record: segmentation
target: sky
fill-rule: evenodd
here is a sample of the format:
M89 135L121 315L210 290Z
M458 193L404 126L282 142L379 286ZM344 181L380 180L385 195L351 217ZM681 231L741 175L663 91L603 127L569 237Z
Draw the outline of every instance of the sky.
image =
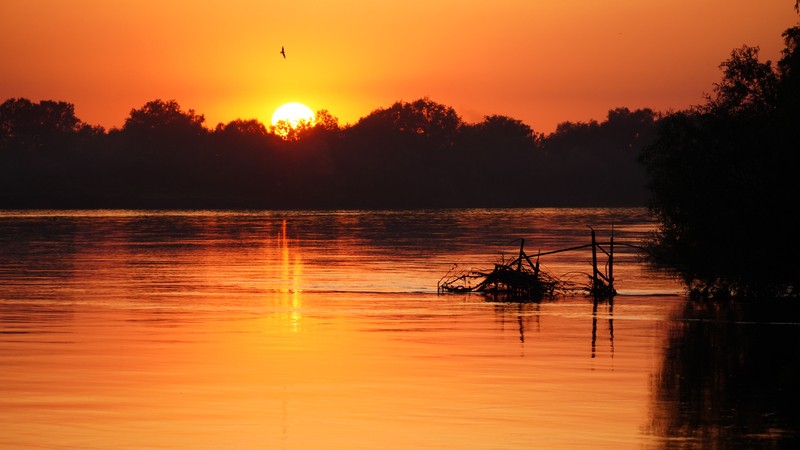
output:
M268 125L273 112L284 103L297 101L316 111L324 108L346 125L397 101L411 101L424 97L454 108L464 121L474 124L495 113L521 120L538 132L551 133L560 122L603 120L610 108L649 108L664 112L701 104L721 76L719 64L741 45L760 46L762 60L777 60L783 47L782 31L798 23L793 0L499 0L406 0L398 3L369 0L282 0L170 1L156 0L0 0L0 102L12 98L65 101L74 104L77 117L85 122L107 128L120 127L132 111L155 99L176 100L183 109L205 115L207 128L238 119L257 119Z

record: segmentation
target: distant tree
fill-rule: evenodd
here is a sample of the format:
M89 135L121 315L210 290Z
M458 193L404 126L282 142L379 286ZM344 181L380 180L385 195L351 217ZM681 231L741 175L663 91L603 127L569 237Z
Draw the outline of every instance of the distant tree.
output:
M756 297L800 294L800 265L796 256L800 250L800 237L787 211L796 201L799 192L797 183L799 131L798 99L795 75L798 69L797 27L783 33L787 45L776 71L769 62L759 63L757 48L745 47L733 51L730 59L721 64L723 78L715 87L706 104L691 110L669 114L659 122L656 140L643 153L641 159L648 173L652 209L660 221L660 229L654 240L653 249L662 261L678 270L695 293L702 295Z
M0 202L0 207L61 207L75 205L86 192L86 186L94 182L94 170L98 165L98 158L105 142L104 129L86 124L76 117L73 105L65 102L47 100L36 103L23 98L9 100L0 105Z
M652 142L657 115L649 109L630 110L626 107L609 110L606 120L602 122L593 121L573 123L567 122L559 124L555 132L543 138L540 144L544 155L539 170L543 183L542 189L547 190L547 197L557 199L563 203L580 206L593 205L621 206L646 204L645 172L637 160L642 148Z
M482 122L464 126L463 133L469 142L492 148L498 151L533 151L541 138L530 126L517 119L500 115L486 116Z
M334 132L340 130L339 119L331 114L328 110L323 109L319 110L315 113L314 127L320 129L327 131Z
M195 156L191 163L193 170L201 174L197 183L206 196L217 199L224 205L236 206L241 205L257 206L259 197L263 192L264 180L271 177L273 173L280 170L276 167L274 154L283 139L269 132L264 124L254 119L244 120L238 119L225 124L218 124L212 134L210 149Z
M406 142L414 142L429 147L449 147L454 143L455 137L462 123L461 119L453 108L433 101L426 97L410 102L397 102L388 108L376 110L360 120L352 129L352 133L378 136L383 135L395 135L394 139L401 138Z
M537 157L539 156L538 140L540 136L528 125L519 120L503 115L485 116L483 121L476 123L462 124L457 134L457 141L452 151L448 152L440 165L438 177L446 180L444 186L449 187L447 196L460 205L467 205L471 203L481 206L523 206L531 201L532 194L538 192L535 186L537 181L535 169Z
M268 131L265 125L257 120L253 119L245 120L237 119L223 125L221 122L215 129L215 132L220 133L236 135L259 136L263 137L267 135Z
M450 185L441 175L441 171L455 144L461 124L461 119L451 107L435 102L426 97L410 102L397 102L387 108L381 108L360 119L356 124L343 130L333 156L336 163L339 183L345 199L350 199L367 207L394 207L425 206L442 202L445 196L439 194Z
M251 159L253 161L262 160L265 154L273 150L281 139L270 132L264 124L254 119L246 120L238 119L225 124L218 124L213 133L214 139L215 152L220 156Z
M184 147L196 144L198 139L206 135L208 131L203 126L205 119L203 115L196 114L194 110L183 111L175 100L165 101L158 99L146 103L142 108L131 110L129 117L126 119L121 131L131 144L152 147Z
M159 99L148 102L140 109L132 109L121 130L110 137L114 145L118 147L113 164L116 177L129 202L136 204L149 204L156 207L193 205L197 198L211 189L209 172L216 170L211 134L203 125L205 118L192 110L184 111L175 100L165 101Z
M184 111L176 101L153 100L131 111L123 126L106 132L77 120L71 103L45 101L39 104L23 99L11 99L0 106L0 199L14 198L40 206L188 207L377 208L479 206L528 206L574 204L576 196L601 191L594 187L568 195L561 188L577 185L586 173L594 176L600 164L587 164L588 172L574 170L593 158L607 162L600 172L615 180L625 156L636 148L634 136L646 136L647 115L621 108L609 113L609 121L561 125L558 132L546 138L521 121L502 115L486 116L481 123L465 124L453 108L424 98L408 102L400 101L372 112L354 125L340 126L338 119L325 110L317 111L314 121L287 130L288 140L258 121L237 119L209 130L204 127L205 118L192 110ZM596 204L594 198L581 204ZM18 152L9 149L36 150Z
M292 130L288 130L290 135L290 140L317 140L322 137L330 137L336 135L342 131L339 123L339 119L331 114L328 110L323 109L316 112L313 122L302 121Z
M312 121L304 119L300 119L297 123L293 123L287 120L280 120L270 127L270 132L274 135L279 136L286 141L298 141L305 134L314 127Z
M100 133L102 129L89 126L76 117L73 105L69 103L52 101L47 100L36 103L24 98L12 99L6 101L0 105L0 151L12 150L27 150L31 151L52 150L64 150L69 149L79 142L78 138L81 131L84 136L90 136Z
M280 168L271 175L274 196L284 202L284 206L297 205L307 208L341 208L349 193L345 193L342 180L354 176L353 167L341 162L348 159L346 155L354 155L359 153L352 145L342 139L342 130L339 126L338 119L326 110L320 110L315 113L314 121L301 121L290 132L277 148L276 157L276 166Z

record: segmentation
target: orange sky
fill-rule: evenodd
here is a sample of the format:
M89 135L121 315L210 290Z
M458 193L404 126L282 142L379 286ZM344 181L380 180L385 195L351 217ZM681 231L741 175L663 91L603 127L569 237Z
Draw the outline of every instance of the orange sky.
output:
M601 119L613 107L650 107L662 111L698 104L721 76L717 65L743 44L761 47L761 59L777 60L783 43L780 33L798 22L793 0L674 0L658 2L642 0L492 0L409 0L389 3L371 0L303 1L229 0L225 1L81 0L0 0L0 102L16 96L34 100L63 100L74 104L79 119L108 128L121 126L131 110L155 99L176 99L183 109L205 114L207 127L239 118L256 118L268 124L273 111L284 102L299 101L315 110L327 109L345 125L398 100L410 101L425 96L456 109L466 122L478 122L486 115L500 114L519 119L541 132L551 132L559 122ZM286 47L287 59L278 54L282 45Z

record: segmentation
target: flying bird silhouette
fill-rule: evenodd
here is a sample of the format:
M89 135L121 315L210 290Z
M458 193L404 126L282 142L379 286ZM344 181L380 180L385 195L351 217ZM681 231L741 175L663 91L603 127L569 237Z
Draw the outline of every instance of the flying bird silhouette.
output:
M283 57L285 59L286 57L283 45L280 52L280 53Z

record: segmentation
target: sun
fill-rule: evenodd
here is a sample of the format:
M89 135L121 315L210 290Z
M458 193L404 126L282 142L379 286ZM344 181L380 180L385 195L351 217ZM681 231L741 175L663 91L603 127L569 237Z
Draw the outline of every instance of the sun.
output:
M283 121L287 122L292 128L296 128L301 121L313 125L315 114L308 106L298 102L291 102L282 105L276 109L272 116L271 121L272 125L274 126Z

